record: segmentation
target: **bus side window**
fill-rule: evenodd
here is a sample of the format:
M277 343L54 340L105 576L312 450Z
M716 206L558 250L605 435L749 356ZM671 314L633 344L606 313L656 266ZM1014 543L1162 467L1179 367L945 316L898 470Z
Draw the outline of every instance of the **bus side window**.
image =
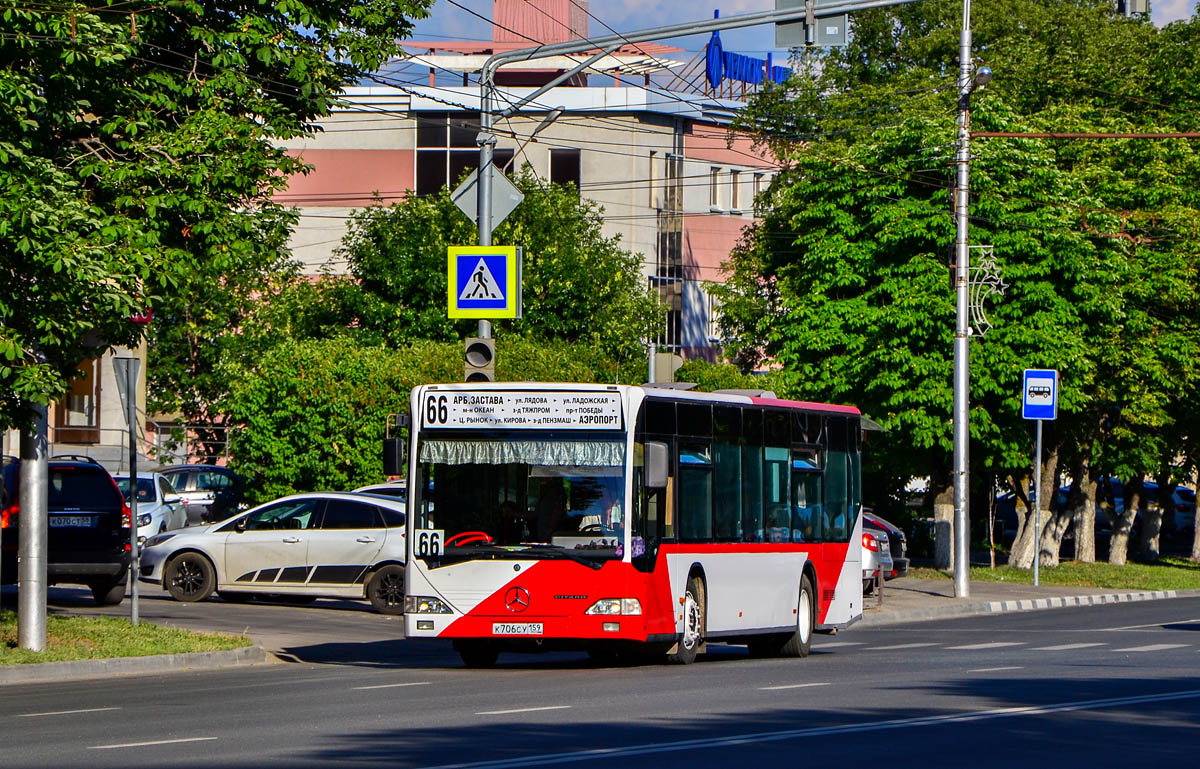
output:
M820 468L818 451L814 448L794 448L792 454L793 515L792 522L793 542L818 542L823 538L822 479Z
M823 476L825 525L825 538L829 541L847 541L850 533L849 521L850 507L849 461L846 442L847 426L846 419L831 417L828 422L829 447L826 456Z
M766 446L763 452L763 497L765 533L768 542L789 542L791 537L790 482L790 449L782 447Z
M712 539L712 503L713 469L711 448L708 442L692 441L681 441L679 451L679 520L678 533L681 541L708 541Z
M741 446L719 443L715 447L715 497L716 541L735 542L742 540L742 469Z

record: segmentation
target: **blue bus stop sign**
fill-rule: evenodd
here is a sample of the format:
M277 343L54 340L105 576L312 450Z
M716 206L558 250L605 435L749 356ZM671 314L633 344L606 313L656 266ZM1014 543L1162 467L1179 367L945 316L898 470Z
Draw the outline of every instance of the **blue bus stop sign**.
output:
M1056 420L1059 383L1059 374L1057 370L1041 370L1025 369L1023 376L1022 405L1022 418L1029 420Z

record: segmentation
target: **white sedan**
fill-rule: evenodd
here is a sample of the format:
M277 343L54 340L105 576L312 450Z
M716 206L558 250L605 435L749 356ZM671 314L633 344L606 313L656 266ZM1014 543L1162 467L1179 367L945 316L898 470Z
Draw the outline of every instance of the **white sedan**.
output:
M170 530L181 528L187 525L187 510L186 503L173 487L166 477L157 472L138 472L136 492L138 523L138 537L140 542L151 536ZM126 473L113 476L126 501L130 502L130 476Z
M141 554L140 581L158 584L178 601L203 601L215 591L222 599L238 603L264 594L302 603L315 597L365 598L382 614L400 614L403 610L405 545L405 504L389 498L338 492L296 494L261 505L217 524L168 532L149 538Z

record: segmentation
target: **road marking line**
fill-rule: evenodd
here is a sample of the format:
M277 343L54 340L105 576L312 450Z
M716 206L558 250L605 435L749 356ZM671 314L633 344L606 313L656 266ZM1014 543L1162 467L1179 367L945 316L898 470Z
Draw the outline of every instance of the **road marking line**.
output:
M351 687L351 690L367 690L416 686L428 685L432 682L405 682L403 683L397 683L376 685Z
M1166 622L1160 622L1138 625L1107 628L1103 628L1094 632L1111 632L1151 628L1160 628L1166 625L1200 623L1200 619L1191 619L1187 620L1178 620Z
M792 740L820 736L852 734L954 723L965 723L1012 717L1028 717L1055 713L1094 710L1155 702L1200 699L1200 688L1170 693L1066 702L1036 706L1023 706L945 715L915 717L831 726L736 735L603 748L431 766L423 769L513 769L521 767L579 763L591 760L643 756L647 755Z
M1062 651L1096 647L1106 645L1103 643L1091 642L1093 643L1072 643L1033 648L1032 650L1039 651Z
M219 737L197 737L193 738L186 738L130 743L90 746L89 749L115 749L173 744L207 741L216 741Z
M929 642L923 642L921 643L913 643L893 645L888 646L872 647L866 651L898 650L933 646L937 646L937 643Z
M122 709L119 707L105 707L101 708L96 708L46 712L19 714L15 717L35 717L65 715L109 711Z
M821 643L815 646L822 649L829 648L863 645L866 642L836 641L838 642Z
M760 690L767 691L791 689L824 686L831 685L827 682L821 683L808 683L759 687Z
M980 673L1018 670L1023 669L1023 666L1003 666L1001 667L996 667L975 669L967 670L968 673Z
M1152 644L1138 647L1131 647L1120 649L1114 649L1113 652L1152 652L1172 649L1183 648L1188 644Z
M556 706L548 706L501 710L479 712L474 715L502 715L555 710L569 709L573 706L567 705L560 705Z
M945 647L949 650L978 650L998 648L1024 645L1025 642L991 642L989 643L983 643L955 646Z

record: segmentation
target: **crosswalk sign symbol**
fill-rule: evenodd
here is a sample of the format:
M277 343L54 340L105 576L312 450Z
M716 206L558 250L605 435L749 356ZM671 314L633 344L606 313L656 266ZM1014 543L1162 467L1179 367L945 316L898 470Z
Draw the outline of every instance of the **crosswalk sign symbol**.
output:
M454 318L520 318L520 249L510 246L467 247L449 247L448 252L448 316Z

